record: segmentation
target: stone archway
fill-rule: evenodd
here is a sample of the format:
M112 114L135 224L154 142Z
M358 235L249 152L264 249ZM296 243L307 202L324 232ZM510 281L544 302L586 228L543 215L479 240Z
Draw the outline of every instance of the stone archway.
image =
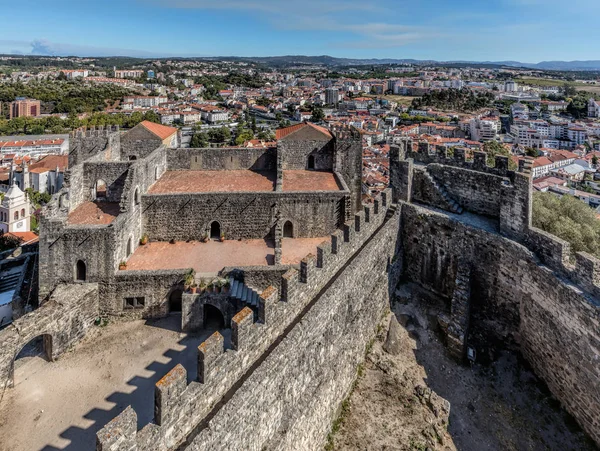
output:
M203 309L203 325L204 329L214 329L219 330L225 328L225 319L223 314L220 309L210 304L204 304Z
M182 313L182 300L183 292L180 288L176 288L170 293L169 298L169 313Z
M44 333L35 336L22 344L18 352L14 356L11 366L9 376L9 385L14 387L15 381L15 366L18 366L17 361L21 359L35 357L40 357L49 362L53 362L53 340L52 335L48 333Z

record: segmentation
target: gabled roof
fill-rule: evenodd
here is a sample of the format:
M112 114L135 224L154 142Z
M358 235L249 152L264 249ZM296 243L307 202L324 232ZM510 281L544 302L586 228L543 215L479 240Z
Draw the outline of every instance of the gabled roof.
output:
M308 130L315 131L320 134L324 137L328 139L332 139L333 137L329 130L323 127L318 126L309 122L303 122L303 123L281 129L276 130L276 140L286 139L292 135L302 130Z
M40 169L55 170L58 166L59 171L63 171L67 168L68 164L68 155L47 155L38 161L29 165L29 171L34 173L34 170Z
M139 124L158 137L162 140L166 139L173 135L173 134L177 133L177 128L165 126L163 125L148 121L144 121Z

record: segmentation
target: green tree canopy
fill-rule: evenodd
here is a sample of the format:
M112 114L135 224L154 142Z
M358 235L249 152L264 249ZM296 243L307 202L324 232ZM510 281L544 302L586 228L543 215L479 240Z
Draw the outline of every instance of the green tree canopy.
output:
M572 252L584 251L600 258L600 222L596 217L595 211L581 201L571 196L565 196L559 197L550 193L534 193L533 202L533 225L570 243Z

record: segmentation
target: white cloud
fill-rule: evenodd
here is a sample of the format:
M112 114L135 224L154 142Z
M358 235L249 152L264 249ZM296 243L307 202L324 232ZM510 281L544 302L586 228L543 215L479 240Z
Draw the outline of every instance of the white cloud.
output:
M145 51L130 49L80 45L68 43L61 43L53 42L42 38L31 41L15 40L6 40L0 39L0 53L7 52L14 54L27 54L45 56L69 56L73 55L86 56L135 56L142 57L161 56Z

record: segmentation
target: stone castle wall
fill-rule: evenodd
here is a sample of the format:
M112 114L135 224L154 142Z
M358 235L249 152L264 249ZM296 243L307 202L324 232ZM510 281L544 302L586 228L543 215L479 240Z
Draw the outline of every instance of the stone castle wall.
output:
M331 171L333 168L334 144L333 140L329 141L325 141L321 139L315 140L296 140L286 139L278 142L278 151L281 155L282 167L283 170L309 170L309 155L314 158L314 169Z
M499 234L497 230L472 226L453 220L446 215L415 206L403 205L401 234L402 254L406 277L449 299L453 296L458 265L470 263L470 325L467 340L479 355L485 356L496 340L520 349L535 371L548 385L554 395L596 441L600 441L600 390L597 383L600 378L600 304L593 294L575 286L560 274L541 264L537 256L525 247ZM591 257L581 258L573 271L581 275L591 263L600 269L600 261ZM594 276L590 275L588 283L592 282ZM579 286L585 285L583 277Z
M257 239L270 236L275 225L277 208L281 213L282 222L289 220L294 224L294 237L308 237L329 236L339 225L344 197L347 193L340 191L328 193L309 192L303 193L213 193L144 195L142 199L143 221L145 231L152 240L166 241L173 239L180 241L193 240L200 240L205 232L210 232L210 224L214 221L218 221L227 239Z
M71 285L60 285L55 289L50 298L36 310L21 317L0 331L0 389L13 385L13 378L14 360L23 347L33 339L39 336L44 336L44 348L47 358L51 361L57 358L83 337L98 316L98 284L73 284Z
M246 169L258 171L274 171L276 168L276 148L182 148L180 149L170 149L167 155L168 161L168 170L239 170Z
M190 449L260 449L264 447L287 449L314 449L323 445L332 419L354 380L356 367L363 357L366 344L374 334L376 325L389 304L388 294L396 285L398 264L392 264L398 229L398 214L389 204L391 194L387 190L382 198L360 212L328 241L320 245L316 256L309 256L302 261L299 271L291 268L282 278L280 292L271 286L262 293L258 313L259 321L255 323L251 309L245 308L232 319L232 350L224 351L223 337L217 332L199 347L198 381L187 385L185 370L178 366L156 384L155 422L136 432L136 414L130 407L98 433L98 450L171 449L187 439ZM224 395L231 398L225 407L211 411ZM201 422L210 412L212 419L208 428ZM365 270L371 277L364 278Z

